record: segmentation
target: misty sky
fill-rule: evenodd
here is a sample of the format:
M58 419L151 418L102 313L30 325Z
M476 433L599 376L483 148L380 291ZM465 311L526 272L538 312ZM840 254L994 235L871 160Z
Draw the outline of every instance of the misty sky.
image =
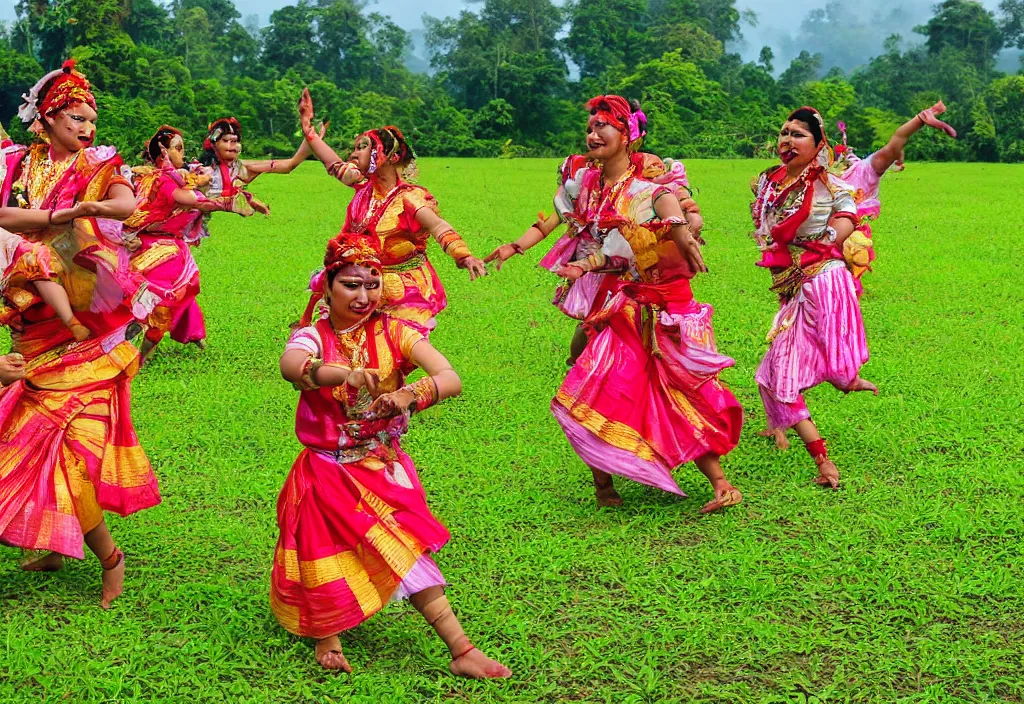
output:
M737 6L742 9L749 8L758 14L758 27L743 26L744 43L729 49L740 52L747 60L756 58L761 46L768 45L775 51L778 68L782 69L799 50L799 27L810 10L824 7L828 0L738 0ZM458 0L378 0L368 5L368 10L388 15L400 26L408 30L421 28L424 11L434 16L456 15L461 9L473 9L480 4ZM902 0L898 5L905 11L906 19L904 26L879 26L877 42L872 46L864 46L865 61L878 52L883 40L893 32L901 32L908 40L921 41L912 32L912 27L927 20L937 0ZM285 5L294 4L294 0L234 0L243 15L258 14L261 24L266 24L272 11ZM864 18L872 18L878 11L886 16L894 4L889 0L857 0L856 5ZM0 21L14 19L14 0L0 0ZM997 8L999 0L981 0L982 4L993 10Z

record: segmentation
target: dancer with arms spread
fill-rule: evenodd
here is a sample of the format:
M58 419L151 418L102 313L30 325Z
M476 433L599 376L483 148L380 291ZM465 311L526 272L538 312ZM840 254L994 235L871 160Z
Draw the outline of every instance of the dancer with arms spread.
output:
M499 272L506 261L540 243L564 222L568 224L567 231L541 260L540 266L560 276L571 262L584 271L558 287L553 303L567 316L581 321L606 301L613 282L627 272L632 264L632 251L612 229L610 240L605 241L606 228L600 226L600 214L592 210L601 204L593 198L593 185L601 178L593 176L601 167L585 155L572 155L565 159L559 169L559 187L554 198L554 213L546 218L540 213L536 222L515 242L499 246L484 261L494 261ZM638 151L641 138L638 133L628 135L635 148L630 154L631 166L638 177L662 186L676 196L693 235L699 240L703 222L699 207L693 199L684 165L680 161L663 160L652 154ZM587 337L581 323L577 328L570 345L569 366L573 366L587 344ZM644 123L647 119L635 102L630 107ZM592 209L581 217L576 211Z
M400 448L399 439L408 429L409 416L461 392L460 378L445 358L413 327L380 311L383 266L375 239L345 232L328 243L324 270L315 276L313 286L321 292L327 305L327 316L315 321L305 316L279 363L283 377L301 390L295 430L304 448L290 471L278 500L279 536L271 578L271 607L280 624L291 633L316 639L315 658L325 669L352 671L342 652L339 634L362 623L390 601L408 598L451 650L451 672L471 678L509 677L510 671L475 648L464 633L444 594L445 581L432 557L449 540L449 532L430 512L412 460ZM405 384L406 375L419 366L428 375L411 384Z
M853 232L844 240L836 253L841 255L852 275L855 292L859 297L863 290L862 277L870 269L875 257L871 225L880 213L879 183L881 178L893 165L902 163L904 148L914 134L927 125L955 138L957 131L937 117L947 109L941 100L899 127L884 146L863 159L858 158L846 143L845 123L840 122L839 127L843 135L843 143L835 147L836 162L828 169L830 173L838 176L840 181L852 191L857 223ZM777 447L788 450L789 444L784 427L768 427L759 435L774 437ZM858 328L853 327L852 334L859 335ZM758 186L755 180L755 199Z
M144 360L167 333L177 342L205 347L206 331L202 312L196 300L200 287L199 271L191 252L208 234L203 214L218 211L235 212L246 217L253 212L241 195L206 197L200 189L207 177L190 173L185 169L183 136L178 129L164 124L147 143L143 155L149 165L135 169L137 198L135 211L125 222L125 228L139 240L140 247L132 255L132 268L147 279L150 289L162 299L147 320L147 328L141 351Z
M303 93L299 106L302 128L315 155L325 166L329 174L355 189L355 194L347 209L343 230L377 237L380 243L383 268L383 285L381 310L410 324L426 336L436 325L436 317L447 305L444 288L427 254L427 240L432 237L460 268L468 269L471 281L486 274L485 264L473 255L462 238L449 223L440 217L437 201L426 188L407 182L415 170L413 150L397 127L388 126L366 132L356 138L353 149L347 161L340 158L312 128L314 111L312 99L307 88Z
M611 477L617 474L673 493L682 494L671 473L676 467L693 460L712 486L714 496L700 511L707 513L740 503L743 497L724 476L719 458L736 446L742 424L742 408L717 377L733 361L717 352L711 323L712 307L693 300L689 281L696 273L706 271L700 251L681 206L677 190L643 178L636 153L646 132L646 120L638 108L619 96L598 96L588 103L587 158L596 165L579 174L579 191L566 189L566 217L581 236L595 241L585 258L565 262L557 272L579 284L586 272L599 272L609 265L616 275L601 278L598 291L585 297L584 327L590 339L553 400L551 409L577 454L592 470L598 507L622 504Z
M2 189L15 205L0 207L0 224L33 243L44 245L78 319L91 333L81 342L44 300L25 299L4 322L11 328L14 355L7 356L0 398L0 542L50 554L25 561L27 570L59 570L62 556L83 558L83 541L100 560L103 570L101 606L107 607L122 592L125 562L103 519L104 510L126 515L156 505L160 499L156 479L135 435L130 412L130 380L138 368L138 352L124 337L130 324L148 314L156 299L128 268L120 221L132 214L136 202L130 184L121 173L121 159L112 147L93 147L97 120L96 105L87 80L69 63L45 76L32 89L18 115L39 133L43 141L31 147L16 168L6 174Z

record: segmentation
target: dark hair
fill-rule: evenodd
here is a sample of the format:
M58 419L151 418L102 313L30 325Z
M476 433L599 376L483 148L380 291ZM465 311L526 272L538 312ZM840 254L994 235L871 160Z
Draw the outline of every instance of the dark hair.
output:
M180 132L168 126L164 126L157 131L147 144L143 156L155 164L161 155L164 148L169 148L171 143L176 136L180 136Z
M223 118L212 123L209 127L209 132L213 131L215 127L221 126L225 129L221 137L227 134L235 134L241 142L241 129L237 122L233 122L227 118ZM215 148L215 144L210 144L210 148L206 148L204 142L204 151L199 161L204 165L209 166L216 166L219 162Z
M401 167L407 166L416 156L413 150L400 130L390 127L375 130L377 135L381 142L385 153L393 153L399 157L396 166Z
M809 108L803 107L792 112L787 119L790 121L800 121L805 123L815 142L815 145L819 145L823 141L824 136L820 119L819 114Z

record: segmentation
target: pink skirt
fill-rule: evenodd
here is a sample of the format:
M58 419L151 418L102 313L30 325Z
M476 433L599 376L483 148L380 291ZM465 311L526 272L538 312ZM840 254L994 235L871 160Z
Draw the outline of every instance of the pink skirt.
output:
M858 377L860 368L869 360L868 347L853 277L842 261L836 261L805 283L798 294L780 307L768 336L771 343L755 375L765 407L769 427L773 429L786 428L810 417L802 398L802 392L826 381L844 389Z

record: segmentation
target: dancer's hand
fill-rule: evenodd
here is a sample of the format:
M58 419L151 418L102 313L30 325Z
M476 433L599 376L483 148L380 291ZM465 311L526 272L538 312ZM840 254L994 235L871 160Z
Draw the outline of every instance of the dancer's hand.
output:
M943 102L940 100L935 105L920 112L917 117L922 120L924 124L947 133L951 138L956 138L957 134L954 128L947 123L937 118L937 116L945 112L946 108Z
M415 400L415 395L410 391L406 389L400 389L393 392L380 395L373 403L370 407L368 412L379 418L388 418L404 414L408 412L411 405Z
M101 202L97 201L84 201L77 204L74 208L76 215L73 217L92 217L101 214L103 210Z
M557 275L567 279L567 280L574 281L580 278L585 273L583 269L577 265L573 264L567 264L569 265L562 266L555 272Z
M301 126L304 134L309 133L314 117L314 108L312 99L308 87L304 87L302 94L298 103L298 108Z
M520 252L511 244L505 244L500 246L484 259L484 263L495 261L496 270L500 271L503 263Z
M6 386L24 378L26 374L24 357L18 353L10 353L0 357L0 385Z
M368 372L364 369L358 368L350 371L346 380L346 385L356 390L365 387L372 397L377 395L378 379L372 372Z
M469 269L470 277L470 282L480 277L486 276L486 264L478 258L470 256L459 261L457 265L461 268Z
M707 273L708 269L703 259L700 249L700 245L688 229L677 227L673 229L673 238L681 255L694 273Z

